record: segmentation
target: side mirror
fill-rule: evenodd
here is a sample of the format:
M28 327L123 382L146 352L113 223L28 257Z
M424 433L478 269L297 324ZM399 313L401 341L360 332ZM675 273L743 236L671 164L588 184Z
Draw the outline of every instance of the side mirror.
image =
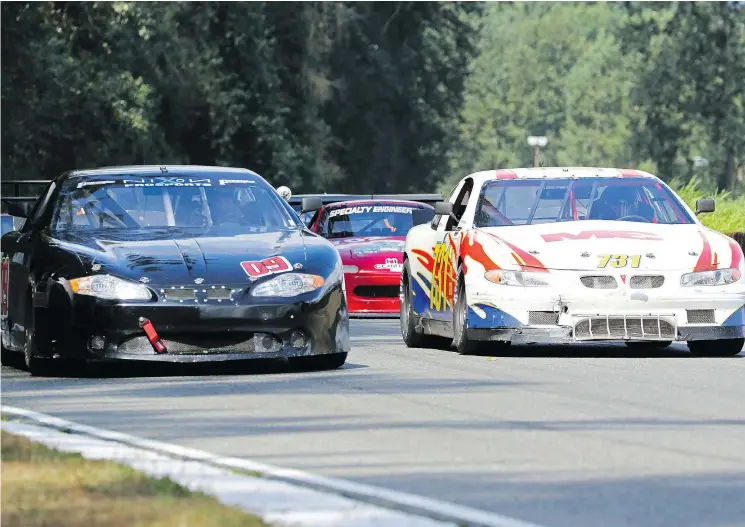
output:
M712 198L701 198L696 201L696 215L703 213L711 213L715 211L715 200Z
M453 204L449 202L439 202L434 205L436 215L445 215L449 216L452 215L453 209Z
M322 199L319 197L307 197L302 199L301 213L307 212L314 211L321 209L323 205Z
M8 214L12 216L23 218L27 218L30 209L33 204L31 202L17 201L5 201L6 209Z

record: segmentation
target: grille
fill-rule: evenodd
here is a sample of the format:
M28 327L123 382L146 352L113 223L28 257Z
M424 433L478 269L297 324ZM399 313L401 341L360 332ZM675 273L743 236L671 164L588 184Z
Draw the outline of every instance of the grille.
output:
M611 276L582 276L580 279L583 284L584 285L589 288L598 289L614 289L618 287L615 278Z
M214 300L228 300L232 298L232 289L226 288L216 288L214 289L207 289L206 292L207 299Z
M399 285L386 285L384 286L358 286L353 290L354 295L361 297L374 298L399 298Z
M558 324L558 313L551 311L529 311L529 325L554 325Z
M166 299L170 301L196 300L195 290L190 288L181 288L177 289L169 289L164 292Z
M715 310L687 310L687 322L690 324L711 324L715 323Z
M231 353L253 353L273 350L257 349L253 333L243 333L226 335L214 334L188 334L161 335L162 340L166 346L168 354L181 355L197 355ZM124 341L117 350L122 353L141 354L155 354L153 348L145 335ZM281 349L281 341L270 335L265 335L273 340L273 347Z
M595 339L604 340L622 340L626 339L649 340L674 340L677 334L677 330L675 324L658 316L646 316L629 315L625 316L601 316L581 317L574 327L574 337L579 340L591 340Z
M630 287L634 289L647 289L658 288L662 286L665 280L664 276L658 275L639 275L637 276L633 276L630 280Z

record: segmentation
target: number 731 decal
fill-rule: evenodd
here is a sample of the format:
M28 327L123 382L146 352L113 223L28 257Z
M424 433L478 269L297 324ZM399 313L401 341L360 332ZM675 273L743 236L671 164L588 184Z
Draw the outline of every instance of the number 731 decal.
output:
M600 255L601 260L597 268L606 268L609 266L613 268L623 268L629 265L633 268L638 268L640 265L641 255L619 255Z

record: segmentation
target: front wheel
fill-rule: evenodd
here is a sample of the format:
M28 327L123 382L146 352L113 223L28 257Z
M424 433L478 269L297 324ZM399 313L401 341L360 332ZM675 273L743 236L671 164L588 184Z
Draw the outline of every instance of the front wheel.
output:
M690 351L693 355L705 357L721 357L736 356L742 351L745 344L745 338L737 338L733 339L726 339L706 341L691 341L687 343Z
M38 350L38 339L36 329L35 311L29 298L29 305L27 309L27 315L25 321L25 329L24 356L26 369L33 376L41 376L46 375L50 372L49 359L41 358L37 356Z
M468 339L467 332L467 306L465 284L461 275L459 277L453 302L453 345L459 353L464 354L473 353L478 347L479 342Z

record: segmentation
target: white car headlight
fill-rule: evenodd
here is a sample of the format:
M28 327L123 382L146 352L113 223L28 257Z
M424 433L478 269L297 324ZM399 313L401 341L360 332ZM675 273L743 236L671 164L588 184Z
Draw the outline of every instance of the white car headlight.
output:
M126 280L110 275L95 275L77 278L70 280L70 285L74 293L82 295L92 296L104 299L115 300L150 300L153 296L151 290L144 285Z
M270 297L290 297L313 291L323 286L325 281L321 276L302 273L286 273L261 283L254 287L251 291L251 296Z
M731 284L741 279L741 273L737 268L726 269L703 271L684 274L681 278L681 286L685 287L698 286L714 286Z
M547 286L550 284L547 281L539 277L539 273L507 270L493 270L485 273L485 278L491 282L502 285L515 286Z

